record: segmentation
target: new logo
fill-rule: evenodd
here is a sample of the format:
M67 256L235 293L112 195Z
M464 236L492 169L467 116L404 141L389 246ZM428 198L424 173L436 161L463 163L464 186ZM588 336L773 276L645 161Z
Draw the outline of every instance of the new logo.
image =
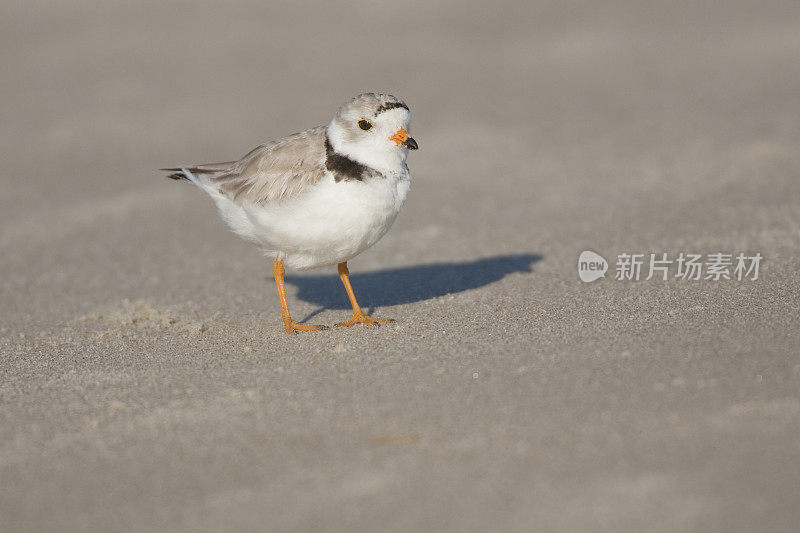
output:
M578 260L578 270L579 278L584 282L592 282L604 276L608 268L608 262L600 255L592 251L586 250L581 253Z

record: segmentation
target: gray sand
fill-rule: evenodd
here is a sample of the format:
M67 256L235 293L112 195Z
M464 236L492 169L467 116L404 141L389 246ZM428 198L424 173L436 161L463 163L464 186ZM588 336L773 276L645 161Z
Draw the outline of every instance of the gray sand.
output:
M276 8L259 1L248 4L19 2L0 16L2 186L0 190L0 531L498 530L589 531L791 531L800 522L800 257L800 10L796 2L643 3L436 4L361 2L357 14L332 5ZM268 259L227 231L207 196L154 171L161 166L236 158L260 142L326 122L339 104L363 90L392 91L411 105L419 151L411 154L412 193L394 228L379 244L350 263L354 286L365 310L398 320L394 325L290 336L283 333ZM577 278L576 257L587 248L614 259L619 252L762 252L764 260L758 281L613 281L584 284ZM296 318L329 325L350 316L344 292L332 268L289 276L289 300Z

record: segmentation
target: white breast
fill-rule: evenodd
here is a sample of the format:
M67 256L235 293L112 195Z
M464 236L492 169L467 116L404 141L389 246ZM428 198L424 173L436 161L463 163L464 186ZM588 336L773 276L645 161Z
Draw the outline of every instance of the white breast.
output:
M214 198L224 219L235 232L258 245L267 252L278 252L283 255L288 266L303 269L343 262L357 255L377 242L390 228L403 204L410 188L410 180L407 172L401 175L368 178L364 181L350 180L336 183L332 175L328 174L310 189L296 197L268 206L240 206L222 197Z

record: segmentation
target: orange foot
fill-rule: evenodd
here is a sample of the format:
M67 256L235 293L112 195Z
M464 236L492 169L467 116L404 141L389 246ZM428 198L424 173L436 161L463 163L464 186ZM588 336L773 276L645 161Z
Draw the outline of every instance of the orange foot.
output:
M291 334L296 334L300 332L309 331L318 331L330 329L326 326L322 325L315 325L299 324L292 321L288 321L290 322L285 322L285 329L286 333Z
M347 321L336 324L339 327L348 327L358 323L359 324L370 326L390 323L395 321L392 319L388 319L374 318L367 316L363 313L356 313Z

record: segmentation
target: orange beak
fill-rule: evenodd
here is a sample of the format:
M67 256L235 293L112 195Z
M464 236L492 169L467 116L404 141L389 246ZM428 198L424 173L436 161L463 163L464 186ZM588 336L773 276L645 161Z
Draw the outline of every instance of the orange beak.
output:
M391 140L395 142L399 146L405 147L411 149L417 149L418 147L416 142L409 134L404 128L400 128L394 135L389 138Z

